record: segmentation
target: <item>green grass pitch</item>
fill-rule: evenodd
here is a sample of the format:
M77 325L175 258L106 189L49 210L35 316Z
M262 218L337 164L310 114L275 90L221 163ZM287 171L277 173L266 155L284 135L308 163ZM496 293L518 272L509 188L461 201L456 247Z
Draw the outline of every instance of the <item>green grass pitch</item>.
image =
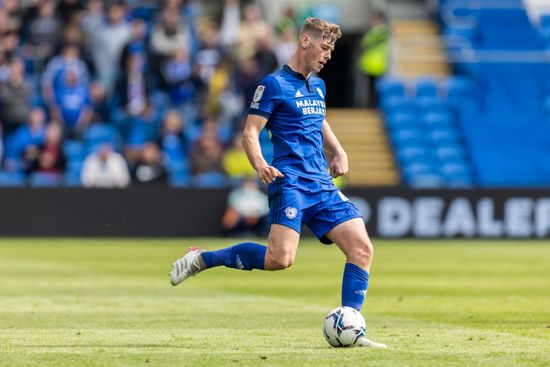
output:
M153 239L1 239L0 244L0 366L317 366L550 366L550 242L474 241L375 241L375 260L366 304L363 310L367 323L367 334L371 339L389 344L390 350L331 349L322 336L321 326L324 315L340 303L340 287L344 258L334 246L327 247L310 240L302 240L295 265L284 272L244 272L223 268L209 270L177 287L170 286L167 274L172 261L183 254L188 245L198 245L213 249L236 241L216 239L163 240Z

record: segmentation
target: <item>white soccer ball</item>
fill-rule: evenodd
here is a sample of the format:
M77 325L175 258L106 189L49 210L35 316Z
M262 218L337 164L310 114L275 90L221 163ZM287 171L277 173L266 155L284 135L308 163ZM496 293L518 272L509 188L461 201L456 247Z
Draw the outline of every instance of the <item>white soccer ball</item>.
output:
M366 323L361 313L353 308L344 306L336 308L328 313L324 322L324 334L325 338L330 345L334 347L353 347L359 338L365 335L366 329Z

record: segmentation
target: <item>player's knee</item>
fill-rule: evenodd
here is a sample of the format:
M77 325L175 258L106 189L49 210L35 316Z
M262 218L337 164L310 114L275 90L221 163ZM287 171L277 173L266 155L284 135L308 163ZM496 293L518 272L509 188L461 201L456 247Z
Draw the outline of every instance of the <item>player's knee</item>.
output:
M357 244L353 249L349 255L349 260L355 263L367 266L371 263L374 253L374 249L372 243L367 240L366 241L362 241Z
M281 254L283 255L271 256L267 257L266 260L266 264L270 271L271 270L283 270L288 268L292 265L294 260L292 256L289 254Z

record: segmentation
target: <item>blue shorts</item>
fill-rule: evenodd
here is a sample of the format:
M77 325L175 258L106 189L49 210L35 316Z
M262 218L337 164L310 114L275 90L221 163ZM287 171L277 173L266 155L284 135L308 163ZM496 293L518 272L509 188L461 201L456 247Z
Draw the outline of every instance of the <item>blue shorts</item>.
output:
M325 184L309 180L295 175L285 174L284 178L277 178L269 187L269 204L270 210L269 214L270 224L280 224L291 228L300 233L303 224L307 225L318 239L325 244L333 243L325 235L339 224L354 218L361 217L357 209L332 183Z

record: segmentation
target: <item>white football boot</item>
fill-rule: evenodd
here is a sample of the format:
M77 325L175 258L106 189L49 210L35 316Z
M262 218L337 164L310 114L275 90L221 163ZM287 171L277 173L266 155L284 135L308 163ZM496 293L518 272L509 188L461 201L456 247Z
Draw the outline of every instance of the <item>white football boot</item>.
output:
M205 250L195 247L191 247L187 253L181 258L172 264L172 269L170 273L169 272L171 283L174 287L179 284L191 276L194 276L198 273L206 268L204 261L201 256L201 253L205 251Z
M372 341L363 336L358 339L356 343L357 346L364 347L379 349L387 349L388 347L386 344L378 343Z

